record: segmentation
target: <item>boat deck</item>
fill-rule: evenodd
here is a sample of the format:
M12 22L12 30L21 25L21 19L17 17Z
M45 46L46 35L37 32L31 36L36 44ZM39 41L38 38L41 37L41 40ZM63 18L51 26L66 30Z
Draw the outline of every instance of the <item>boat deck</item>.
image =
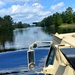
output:
M66 34L55 34L54 36L59 38L60 40L61 38L61 43L63 41L70 45L75 47L75 33L68 33Z

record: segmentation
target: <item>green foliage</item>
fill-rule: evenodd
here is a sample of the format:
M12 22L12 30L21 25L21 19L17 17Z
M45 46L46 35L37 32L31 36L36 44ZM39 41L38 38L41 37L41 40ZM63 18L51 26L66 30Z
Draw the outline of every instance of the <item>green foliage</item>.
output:
M62 19L60 14L56 12L53 17L54 17L54 23L55 27L57 27L62 24Z
M54 25L56 27L60 26L62 23L66 23L70 24L75 23L75 11L74 13L71 7L69 7L66 9L67 10L61 13L59 13L57 12L52 15L49 16L43 19L38 25L44 27L50 27Z
M60 26L62 23L66 23L70 24L75 23L75 11L74 13L71 7L69 7L66 9L67 10L61 13L57 13L59 12L54 13L54 14L44 18L41 22L36 23L36 22L33 23L37 25L35 26L48 27L55 26L56 27ZM26 23L22 23L20 20L17 24L16 21L14 24L12 17L8 15L4 16L2 19L0 16L0 33L10 32L14 29L12 28L25 28L30 26L30 25Z
M66 23L66 13L64 12L62 12L61 16L63 23Z
M30 26L30 25L26 23L22 23L20 20L18 23L14 23L15 28L25 28Z
M2 34L7 35L8 35L12 33L14 28L25 28L30 26L30 25L26 23L22 23L21 21L17 23L15 22L14 24L12 17L9 15L5 15L7 16L2 17L4 18L0 17L0 35L4 35Z
M18 22L16 25L17 28L23 28L22 22Z
M75 11L73 14L73 21L75 24Z
M12 33L13 28L13 21L11 17L12 16L7 15L2 18L0 16L0 35L3 34L8 34L8 36L11 31Z
M65 12L66 16L66 23L70 24L73 23L73 11L71 7L68 7Z

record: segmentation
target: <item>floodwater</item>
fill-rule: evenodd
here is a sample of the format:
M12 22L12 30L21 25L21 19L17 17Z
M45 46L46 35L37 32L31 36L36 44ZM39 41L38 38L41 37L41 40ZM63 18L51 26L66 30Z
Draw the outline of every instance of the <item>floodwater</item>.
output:
M51 35L44 32L42 31L40 27L34 27L30 28L16 29L13 31L13 35L11 36L4 37L6 38L4 39L0 37L0 48L1 50L6 49L17 49L14 51L9 51L0 53L0 75L36 75L35 71L41 71L45 63L46 58L49 50L49 48L35 49L35 69L32 71L28 70L27 53L29 45L36 41L50 41L52 40L52 36ZM41 75L43 74L38 74Z

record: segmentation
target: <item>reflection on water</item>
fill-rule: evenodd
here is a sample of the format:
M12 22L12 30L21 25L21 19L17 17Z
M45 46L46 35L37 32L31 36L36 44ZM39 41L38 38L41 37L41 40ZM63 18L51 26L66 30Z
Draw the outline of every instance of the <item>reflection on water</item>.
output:
M41 27L29 27L31 28L27 28L17 29L13 30L13 34L12 32L11 35L4 35L0 36L0 49L10 49L11 47L11 50L16 49L24 48L28 48L28 46L32 43L36 41L42 41L42 40L46 41L50 41L52 38L51 34L54 33L59 32L57 33L62 33L75 32L75 28L53 28L55 27L47 28L42 28L41 30Z
M41 30L41 27L33 27L31 28L32 27L28 28L16 29L13 31L13 35L11 36L1 36L0 39L0 43L1 47L0 48L5 49L11 49L9 48L14 49L27 48L28 48L28 46L32 43L36 41L49 40L51 40L53 38L49 35L48 35Z
M14 30L14 42L13 47L18 48L28 48L29 45L36 41L46 40L50 40L52 38L48 35L45 34L47 33L45 33L41 30L42 29L38 27L34 27L32 28L28 28L20 30Z
M75 32L75 28L58 28L57 32L60 33L68 33Z
M57 27L59 28L51 27L49 28L42 28L43 32L44 32L49 35L54 34L57 32L58 33L68 33L75 32L75 28L61 28Z
M5 50L6 46L5 43L9 42L11 45L13 42L13 32L9 33L11 34L8 34L4 35L6 34L0 35L0 50Z

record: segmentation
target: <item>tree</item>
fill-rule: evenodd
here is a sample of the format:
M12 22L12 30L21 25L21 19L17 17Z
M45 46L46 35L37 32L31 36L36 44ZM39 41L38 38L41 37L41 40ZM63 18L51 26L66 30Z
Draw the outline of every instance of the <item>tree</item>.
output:
M23 28L30 27L30 25L26 23L22 23L20 20L17 24L15 21L14 26L16 28Z
M4 24L3 20L4 19L0 17L0 32L4 29L2 28L3 26L3 22Z
M71 7L68 7L65 12L68 13L73 13L73 11Z
M0 35L3 34L7 35L8 34L12 32L13 28L13 21L11 17L12 16L7 15L2 18L0 16Z
M75 11L73 14L73 21L75 24Z
M57 27L62 24L62 20L61 16L57 11L53 16L54 20L54 24L56 28Z
M9 15L5 15L7 16L4 16L3 20L4 22L3 27L4 31L9 32L7 33L12 32L13 28L13 20L11 16Z
M66 13L64 12L62 12L61 16L63 23L66 23Z
M53 25L53 16L51 16L53 15L49 16L46 18L46 22L45 23L47 27L51 27L49 26Z
M17 23L17 28L23 28L22 22L21 21Z
M49 24L50 26L54 24L53 17L53 15L52 15L50 16L49 17Z
M70 23L69 24L73 23L73 11L71 7L68 7L65 12L66 16L66 23Z
M47 25L47 18L44 18L41 22L40 21L38 25L42 27L46 27Z
M38 25L44 27L51 27L49 26L53 25L53 16L51 16L53 15L49 16L43 19Z

